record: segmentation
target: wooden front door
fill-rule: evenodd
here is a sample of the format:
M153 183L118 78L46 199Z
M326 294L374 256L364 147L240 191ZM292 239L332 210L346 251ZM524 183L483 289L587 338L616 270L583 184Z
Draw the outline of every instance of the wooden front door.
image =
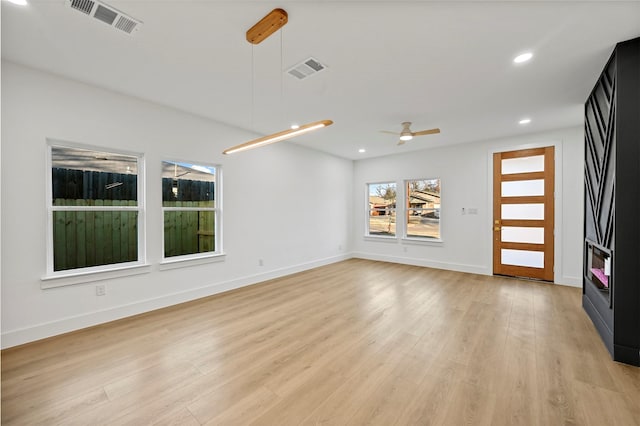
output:
M547 147L498 153L494 153L493 202L493 274L505 275L553 281L554 277L554 147Z

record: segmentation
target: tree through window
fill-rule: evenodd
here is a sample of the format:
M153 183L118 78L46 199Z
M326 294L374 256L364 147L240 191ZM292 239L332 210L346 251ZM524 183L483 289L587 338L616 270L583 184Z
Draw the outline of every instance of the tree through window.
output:
M368 184L368 230L367 234L374 236L396 236L396 205L397 191L395 182Z

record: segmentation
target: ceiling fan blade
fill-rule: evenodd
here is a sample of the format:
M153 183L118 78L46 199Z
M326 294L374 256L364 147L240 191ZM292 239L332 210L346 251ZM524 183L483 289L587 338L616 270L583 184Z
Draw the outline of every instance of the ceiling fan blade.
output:
M381 133L392 134L398 136L396 135L400 135L400 133L396 132L387 131L383 130L380 130Z
M413 136L420 136L425 135L436 134L440 133L440 129L439 128L435 128L433 129L425 130L421 131L413 132Z
M401 139L400 139L397 144L399 146L405 144L405 141Z

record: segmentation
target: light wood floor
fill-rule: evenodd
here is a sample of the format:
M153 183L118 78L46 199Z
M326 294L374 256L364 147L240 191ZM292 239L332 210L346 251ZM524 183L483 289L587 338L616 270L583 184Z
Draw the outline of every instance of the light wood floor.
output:
M521 281L361 260L350 260L239 290L12 349L2 351L2 425L31 425L168 424L181 425L361 425L365 424L394 425L638 425L640 421L640 369L613 362L580 305L580 289Z

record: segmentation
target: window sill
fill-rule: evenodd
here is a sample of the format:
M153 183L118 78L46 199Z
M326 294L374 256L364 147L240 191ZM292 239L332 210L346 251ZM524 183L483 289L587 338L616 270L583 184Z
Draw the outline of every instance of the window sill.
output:
M438 246L443 246L445 242L441 239L414 238L411 237L405 237L401 239L403 244L415 245Z
M366 235L363 237L365 241L376 241L380 242L397 243L398 239L397 236L386 236Z
M105 267L86 268L86 270L75 270L67 272L63 271L42 277L41 288L44 289L54 288L104 280L141 274L148 273L152 270L150 264L135 264L122 265L106 269L102 269Z
M199 265L211 263L222 262L226 260L226 253L215 253L217 254L195 255L178 256L171 258L166 258L160 262L159 267L160 270L168 270Z

